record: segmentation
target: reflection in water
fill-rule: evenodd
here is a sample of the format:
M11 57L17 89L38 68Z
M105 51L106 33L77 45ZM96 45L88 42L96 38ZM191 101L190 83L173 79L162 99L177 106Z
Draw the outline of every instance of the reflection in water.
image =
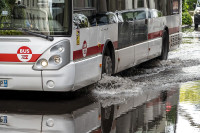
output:
M131 104L126 104L118 105L116 110L117 116L115 119L111 133L124 133L145 132L154 132L158 133L163 132L175 132L176 130L177 108L179 95L179 91L177 90L168 90L170 91L166 91L158 92L154 91L146 92L146 94L135 97L130 101L125 101Z
M200 131L200 116L199 118L200 110L200 81L195 81L197 82L189 82L185 84L182 85L180 91L180 100L178 112L179 116L178 118L177 131L180 132L186 132L199 133ZM184 126L186 128L181 128Z
M33 93L29 94L22 94L25 95L30 95L25 98L20 98L22 97L15 93L15 98L8 98L10 93L6 94L1 98L0 103L0 116L1 120L0 125L0 133L10 132L23 133L21 132L64 133L123 133L146 132L176 132L177 114L177 107L179 99L179 89L169 89L163 91L149 90L145 91L141 94L127 98L125 101L118 104L112 104L106 107L100 106L105 103L98 102L90 93L83 96L79 95L72 98L64 98L67 96L59 96L52 95L46 94L49 96L41 95L37 95Z

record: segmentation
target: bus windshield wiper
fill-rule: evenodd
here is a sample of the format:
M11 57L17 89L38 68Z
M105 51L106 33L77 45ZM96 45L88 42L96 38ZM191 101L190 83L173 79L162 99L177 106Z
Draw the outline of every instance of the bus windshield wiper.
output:
M21 28L16 29L22 31L23 31L29 34L39 37L41 37L50 41L53 41L55 39L51 36L40 33L33 32L29 30Z
M33 32L26 29L20 28L0 28L0 30L17 30L22 31L35 36L40 37L41 37L50 41L53 41L55 39L51 36L40 33Z

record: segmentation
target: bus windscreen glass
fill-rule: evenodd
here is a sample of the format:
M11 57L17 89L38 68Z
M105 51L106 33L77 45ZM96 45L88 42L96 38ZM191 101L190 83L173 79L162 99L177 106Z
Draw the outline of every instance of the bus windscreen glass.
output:
M32 32L40 34L51 35L51 36L58 35L70 35L71 23L71 9L70 0L19 0L17 1L13 0L8 1L6 0L2 0L4 1L0 1L0 35L26 35L30 32Z

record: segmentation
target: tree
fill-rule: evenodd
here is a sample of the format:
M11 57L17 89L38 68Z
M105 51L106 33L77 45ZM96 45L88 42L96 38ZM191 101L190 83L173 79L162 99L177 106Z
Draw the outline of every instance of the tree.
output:
M194 10L193 4L197 2L197 0L186 0L186 2L188 6L188 10Z
M189 8L189 6L187 2L188 1L192 2L191 1L193 0L183 0L182 3L183 1L182 8L182 13L183 11L182 16L182 24L185 25L192 25L192 17L191 16L188 12ZM193 7L193 4L192 5Z

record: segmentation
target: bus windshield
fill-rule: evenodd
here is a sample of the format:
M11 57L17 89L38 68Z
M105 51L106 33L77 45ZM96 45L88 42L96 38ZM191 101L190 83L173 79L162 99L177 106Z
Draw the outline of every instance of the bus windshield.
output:
M69 35L71 34L71 0L1 0L0 3L0 35L29 35L30 32L40 34L52 36Z

